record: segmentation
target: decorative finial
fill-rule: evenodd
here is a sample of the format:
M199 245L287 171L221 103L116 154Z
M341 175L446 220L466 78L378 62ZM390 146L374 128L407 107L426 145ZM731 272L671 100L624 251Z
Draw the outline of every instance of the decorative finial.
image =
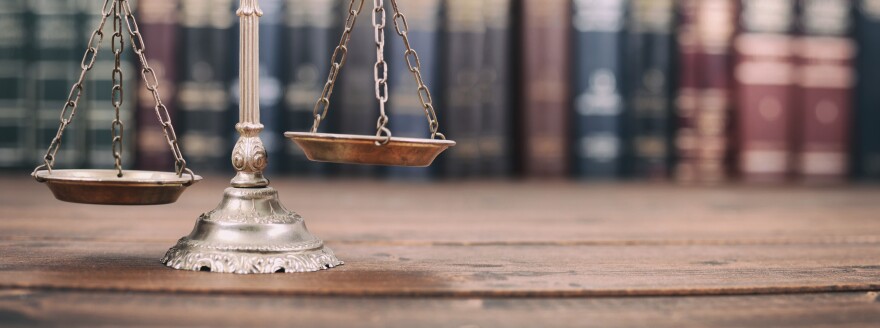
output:
M255 14L262 17L263 13L258 4L258 0L241 0L240 8L235 12L239 16L251 16Z

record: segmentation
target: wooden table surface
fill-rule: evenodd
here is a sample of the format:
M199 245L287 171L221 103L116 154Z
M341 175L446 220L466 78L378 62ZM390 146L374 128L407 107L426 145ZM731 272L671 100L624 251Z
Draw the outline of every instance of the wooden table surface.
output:
M660 327L705 326L823 327L840 325L880 327L880 187L863 186L827 188L738 186L714 188L635 184L588 184L553 182L503 182L415 184L369 181L273 180L285 205L305 217L308 227L347 263L339 268L313 273L257 275L217 274L171 270L158 263L165 250L190 231L198 215L216 206L228 179L214 176L191 188L177 204L153 207L122 207L81 205L56 202L46 188L26 178L5 176L0 183L0 325L43 326L87 325L292 326L424 327L649 326Z

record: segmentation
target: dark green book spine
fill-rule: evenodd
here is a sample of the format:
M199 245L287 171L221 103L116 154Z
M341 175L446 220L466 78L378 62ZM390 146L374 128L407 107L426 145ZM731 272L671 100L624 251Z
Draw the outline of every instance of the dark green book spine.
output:
M505 177L510 176L514 159L512 155L512 128L513 124L512 97L512 67L511 0L483 0L485 23L485 35L483 55L483 68L481 72L481 88L483 104L479 140L479 147L482 175L489 177Z
M630 4L630 15L627 48L627 57L629 61L626 69L628 80L626 93L629 100L627 104L626 116L627 126L627 165L625 173L638 178L662 179L668 176L671 152L671 126L670 122L671 110L671 89L672 47L673 43L672 30L674 12L672 0L632 0Z
M404 59L406 48L401 38L395 32L388 34L389 51L386 59L389 63L390 109L390 126L395 136L414 138L429 138L429 131L427 119L417 93L418 86ZM438 73L439 57L438 52L440 20L440 0L416 0L400 4L400 9L407 17L409 26L408 37L411 48L417 52L421 65L420 73L424 82L431 92L432 97L438 97L439 78ZM396 180L425 181L431 178L437 170L433 167L416 168L408 167L392 167L388 169L389 177ZM441 126L441 132L445 130L446 126Z
M284 60L285 70L284 82L285 86L284 105L286 116L284 130L289 131L309 131L313 123L313 108L322 91L327 77L330 57L338 39L334 29L338 21L333 0L287 0L285 26ZM284 163L287 172L296 175L326 175L327 164L309 161L300 147L288 140L285 144L286 151Z
M332 124L322 123L320 132L332 132L336 133L376 135L376 123L379 116L378 102L376 98L373 71L376 60L376 46L374 40L374 30L371 22L372 2L366 1L352 33L348 48L348 55L347 60L338 79L331 101L331 106L328 119L338 121L339 129L333 129ZM340 164L332 164L332 169L340 175L351 177L371 177L378 173L377 167L362 165ZM390 63L387 41L393 31L393 24L388 16L386 28L386 48L385 54L386 62ZM347 1L342 1L337 11L342 19L346 18L348 8ZM386 15L390 10L390 4L386 10Z
M231 169L229 155L234 140L230 141L232 134L232 122L228 114L230 107L230 89L238 90L229 86L230 76L234 71L238 40L237 33L231 32L237 20L233 13L233 0L187 0L182 2L181 63L178 102L179 113L182 120L178 120L181 141L189 166L200 170L215 171Z
M28 108L28 102L26 90L26 78L28 62L28 55L26 51L30 37L28 33L28 18L25 0L6 0L0 3L0 168L17 168L29 166L33 163L30 153L29 137L28 120L32 115Z
M856 38L859 50L857 57L856 68L858 74L856 94L856 119L855 152L856 156L854 163L856 175L860 178L880 181L880 128L880 92L876 91L880 83L880 62L876 62L880 55L880 4L876 1L860 0L858 10L858 17L856 21Z
M573 125L576 139L574 143L575 166L578 177L598 179L611 179L620 177L623 154L623 118L625 107L623 94L624 78L623 73L623 48L627 1L620 0L591 1L587 0L576 0L574 4L573 22L574 32L574 114L576 118Z
M456 140L457 144L445 154L444 175L451 178L458 178L478 175L480 171L480 151L479 147L481 126L482 94L479 88L485 30L482 3L478 1L466 0L445 0L445 8L444 85L444 92L441 115L441 125L449 138Z
M27 1L34 16L33 63L30 67L28 86L30 90L29 99L35 114L33 123L35 127L34 160L41 161L46 149L56 134L59 124L59 114L66 102L72 86L79 76L81 70L80 65L85 45L80 43L77 3L73 1ZM61 148L56 156L55 167L60 168L82 167L87 163L86 134L88 123L87 105L81 102L78 114L65 131Z
M87 148L86 166L93 168L114 168L114 158L112 150L112 138L111 125L115 115L115 110L111 100L113 83L112 74L115 63L115 57L112 50L113 30L113 16L107 18L103 28L104 38L99 54L93 67L86 78L84 95L80 101L79 120L84 123ZM122 33L124 45L120 66L122 73L123 101L120 107L120 120L124 123L122 155L124 168L132 167L136 156L134 149L137 126L134 113L140 71L135 70L131 60L134 58L126 27L123 20ZM84 51L93 32L100 24L103 1L79 0L78 33L74 48L75 52ZM79 64L72 64L73 68L79 69Z

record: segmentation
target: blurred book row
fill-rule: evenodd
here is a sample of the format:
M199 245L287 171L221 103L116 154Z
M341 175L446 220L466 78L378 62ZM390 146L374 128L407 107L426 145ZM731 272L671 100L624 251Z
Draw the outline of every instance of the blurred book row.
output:
M317 176L372 176L420 180L475 177L571 177L589 179L673 179L686 182L713 183L735 180L776 182L868 180L880 178L880 90L880 64L871 58L880 58L880 0L397 0L408 21L411 46L416 50L441 123L439 130L459 143L429 168L384 168L309 162L296 146L282 137L283 131L308 131L313 123L312 111L326 80L332 54L341 34L350 0L260 0L263 15L260 22L261 119L272 173ZM238 23L235 0L139 0L135 7L151 66L156 70L164 103L171 112L190 167L202 173L231 170L229 155L237 136L233 128L238 116ZM94 28L100 23L103 0L5 0L0 3L0 168L18 169L36 166L57 131L60 111L81 71L82 56ZM70 125L57 160L57 167L107 167L113 164L110 127L115 112L111 102L113 59L109 46L113 24L104 25L104 46L87 78L75 122ZM323 132L374 134L378 108L374 88L375 43L371 17L373 1L366 1L349 43L347 61L338 79ZM153 98L143 85L135 55L128 51L124 56L122 117L126 142L124 165L131 168L171 170L173 164L155 113ZM389 124L395 136L428 137L428 127L415 82L403 56L405 47L393 26L388 3L385 58L389 63Z

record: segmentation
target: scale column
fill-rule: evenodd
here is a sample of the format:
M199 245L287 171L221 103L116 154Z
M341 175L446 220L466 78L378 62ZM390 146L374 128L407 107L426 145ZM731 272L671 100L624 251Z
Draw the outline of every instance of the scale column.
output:
M232 163L237 172L230 184L234 187L249 188L266 186L270 183L262 174L268 163L268 156L259 134L264 129L260 121L259 94L259 19L263 14L257 0L242 0L240 8L236 12L240 20L240 93L241 97L239 113L239 121L235 127L240 135L232 154Z
M298 214L285 208L279 199L277 190L269 186L263 175L267 162L266 152L259 135L263 128L259 118L259 33L258 29L259 17L263 14L256 0L241 0L241 5L237 12L241 23L241 65L240 78L241 92L240 119L235 127L241 134L232 154L232 162L237 172L216 208L201 215L190 234L178 240L177 244L169 249L161 261L166 265L175 269L245 274L287 272L305 272L327 269L343 264L321 240L309 232L302 217Z

